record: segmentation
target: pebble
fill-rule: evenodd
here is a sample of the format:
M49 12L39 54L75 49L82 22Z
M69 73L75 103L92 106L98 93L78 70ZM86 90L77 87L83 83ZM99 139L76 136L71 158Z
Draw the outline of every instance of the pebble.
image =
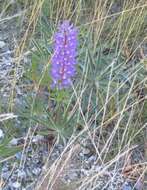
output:
M1 175L4 180L8 180L8 179L10 176L11 172L9 171L5 172L3 172L2 175Z
M13 138L9 143L10 145L15 146L18 144L18 139L17 138Z
M17 160L21 160L22 154L21 152L17 152L15 155L15 156Z
M2 172L6 172L9 171L9 166L8 165L4 165L2 169L1 170Z
M71 180L76 180L78 178L78 174L75 172L71 172L69 177L70 177Z
M4 41L0 41L0 49L4 48L6 44L5 43Z
M20 183L16 181L17 182L15 182L11 184L13 188L20 188L21 187L21 183Z
M90 154L90 149L86 148L83 149L83 154L86 155Z
M45 138L41 135L37 135L33 137L32 142L34 143L38 143L38 142L43 140Z
M132 188L128 183L124 183L122 187L122 190L132 190Z
M4 134L2 130L0 128L0 139L4 138Z
M34 168L32 171L33 174L37 176L41 173L41 168Z
M92 170L97 173L101 171L102 169L102 167L94 165L92 165Z
M93 162L96 161L97 157L96 155L91 155L93 156L89 157L88 161L89 159L89 162Z
M18 174L17 174L20 179L26 179L26 175L25 171L21 170L18 170Z

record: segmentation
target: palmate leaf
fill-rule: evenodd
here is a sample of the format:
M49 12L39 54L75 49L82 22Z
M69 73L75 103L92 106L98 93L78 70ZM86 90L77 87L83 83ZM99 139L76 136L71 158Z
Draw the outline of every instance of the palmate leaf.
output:
M13 139L11 138L5 137L1 143L0 144L0 159L3 158L1 159L11 156L16 154L14 153L18 153L17 152L22 150L22 147L16 147L18 146L14 147L10 147L9 144L9 142Z
M63 112L62 110L56 110L56 108L53 108L55 109L51 111L47 109L47 106L44 100L37 97L33 106L33 108L31 111L31 104L33 100L32 99L28 99L26 107L19 109L19 118L23 121L27 121L28 123L26 126L30 126L28 125L31 120L33 124L34 125L39 124L39 131L44 134L47 135L51 133L55 135L59 134L59 136L65 137L70 136L66 134L69 134L71 129L71 128L67 127L70 126L70 125L66 123L66 117L63 117ZM58 117L56 120L57 113L58 112ZM59 112L60 111L60 114Z
M40 85L47 86L49 85L50 81L51 80L49 75L50 63L50 51L48 49L47 45L40 45L42 44L40 41L40 43L34 40L33 39L33 44L35 48L35 49L32 53L31 60L31 64L27 70L25 74L25 78L26 77L30 80L34 82L34 84L38 84L39 83Z
M22 147L13 147L1 146L0 149L0 157L4 158L14 155L18 152L22 150Z
M59 121L55 122L52 117L48 116L47 118L39 118L37 115L36 117L32 117L32 121L33 120L42 126L42 129L37 133L41 134L46 135L52 134L56 136L57 135L59 135L62 139L62 137L67 138L72 134L73 130L73 128L69 122L66 122L64 118Z

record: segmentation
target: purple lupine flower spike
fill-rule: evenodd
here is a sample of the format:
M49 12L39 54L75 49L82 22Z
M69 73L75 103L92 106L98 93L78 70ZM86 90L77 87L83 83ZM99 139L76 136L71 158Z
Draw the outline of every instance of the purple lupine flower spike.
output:
M52 84L52 88L56 88L55 87L59 89L67 88L71 86L72 78L75 76L76 70L75 66L77 62L76 63L76 58L77 38L77 29L67 21L64 21L59 27L59 29L57 33L55 33L54 38L55 42L54 47L54 54L51 61L51 72Z

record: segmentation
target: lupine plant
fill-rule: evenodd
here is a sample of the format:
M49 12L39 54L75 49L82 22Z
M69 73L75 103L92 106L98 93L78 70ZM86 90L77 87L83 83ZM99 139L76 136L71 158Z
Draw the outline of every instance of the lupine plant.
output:
M75 66L77 62L76 63L76 58L77 38L77 29L67 21L64 21L59 27L59 29L57 33L55 33L54 38L55 43L54 46L54 53L51 62L51 72L52 84L52 88L58 87L57 88L59 89L68 88L70 85L71 87L72 79L75 75L76 70Z
M25 111L22 112L24 118L24 112L29 119L32 114L32 121L43 124L46 127L52 130L57 132L61 136L65 136L73 131L73 127L70 127L70 125L67 121L67 110L66 108L69 101L69 98L71 95L72 86L76 78L77 70L77 57L78 35L78 31L76 27L67 20L58 25L57 31L53 35L53 43L52 43L44 48L41 47L39 43L33 42L38 51L33 54L32 61L32 66L27 73L27 77L31 79L33 86L40 83L37 93L32 95L32 93L27 97L26 102ZM27 109L31 111L30 104L33 108L32 113L28 113ZM46 130L41 132L41 134L49 134ZM46 63L44 64L42 68L40 63Z

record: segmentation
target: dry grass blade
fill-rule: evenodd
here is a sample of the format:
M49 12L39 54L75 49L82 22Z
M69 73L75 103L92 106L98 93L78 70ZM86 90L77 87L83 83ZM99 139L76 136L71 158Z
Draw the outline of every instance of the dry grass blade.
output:
M0 122L10 119L17 118L17 116L12 113L8 113L4 114L1 114L0 117Z

